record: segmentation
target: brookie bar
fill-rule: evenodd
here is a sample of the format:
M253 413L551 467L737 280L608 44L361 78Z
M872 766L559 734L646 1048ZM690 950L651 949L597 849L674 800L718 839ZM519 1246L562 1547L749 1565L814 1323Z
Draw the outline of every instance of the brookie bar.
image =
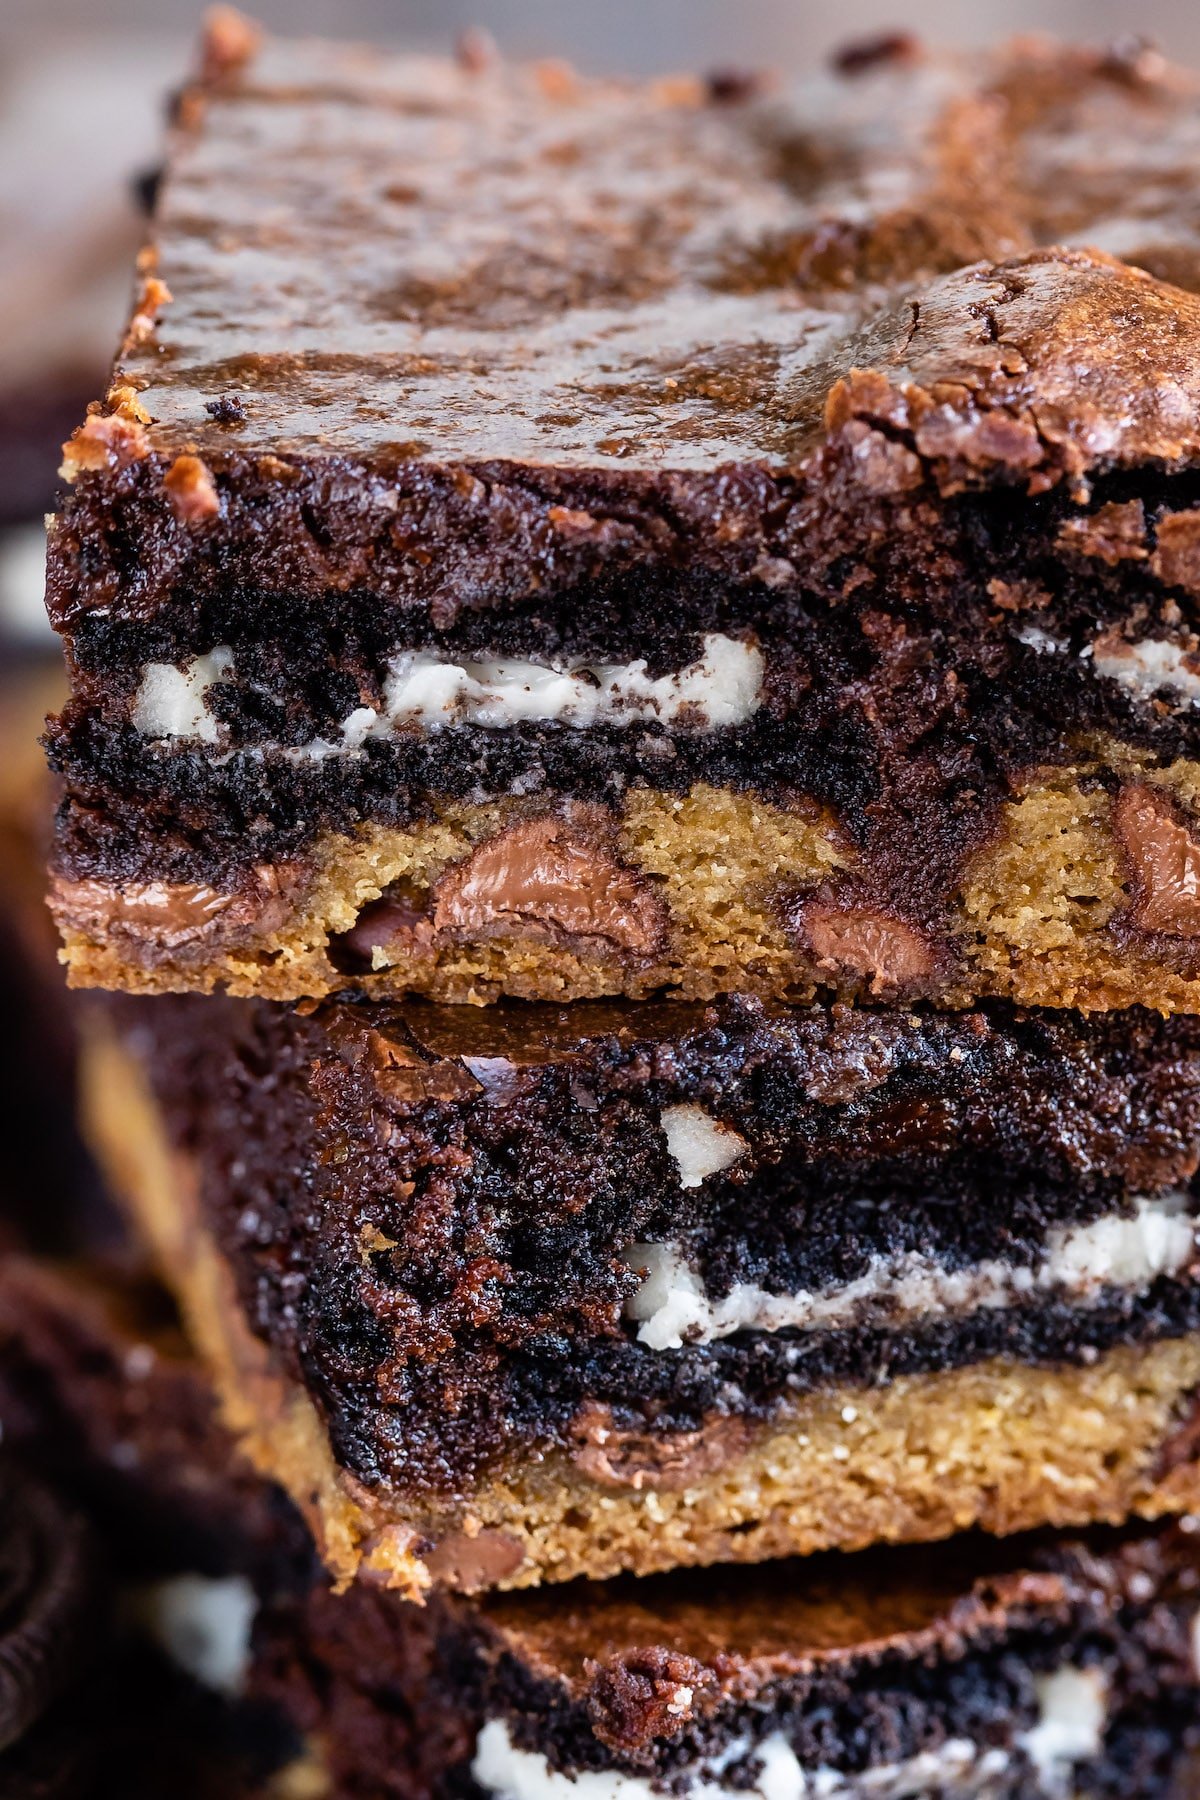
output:
M979 996L1091 1008L1200 1006L1200 220L1192 180L1200 139L1198 84L1136 44L1096 53L1034 45L958 63L894 38L808 85L723 77L630 84L583 80L557 64L510 69L477 50L455 62L268 41L226 16L208 39L203 76L182 95L134 315L107 394L66 447L67 490L51 529L49 607L69 651L74 694L48 740L63 783L52 896L75 983L297 997L351 985L451 998L835 993L964 1004Z
M86 1109L101 1157L159 1254L246 1442L306 1513L331 1569L345 1581L361 1564L412 1593L433 1582L468 1589L939 1536L979 1522L998 1532L1180 1510L1200 1500L1195 1421L1199 1379L1200 1020L986 1010L965 1014L773 1009L761 1004L461 1008L335 998L290 1009L259 1001L119 998L93 1024Z
M259 1722L234 1768L218 1758L220 1713L157 1716L158 1734L178 1733L146 1795L369 1795L375 1800L854 1800L1114 1800L1192 1800L1200 1708L1197 1666L1200 1556L1194 1521L1065 1539L963 1540L937 1549L814 1558L757 1571L710 1571L480 1600L438 1594L421 1610L365 1582L338 1596L311 1562L279 1496L255 1484L216 1424L202 1371L137 1321L142 1293L100 1295L55 1271L11 1264L0 1273L0 1395L23 1453L47 1449L73 1490L107 1494L106 1527L146 1551L147 1542L195 1556L199 1526L210 1580L169 1579L156 1590L169 1639L226 1679L240 1673L245 1690L224 1709ZM270 1753L289 1755L281 1714L308 1748L274 1783L263 1779ZM243 1787L248 1747L257 1741L260 1779ZM25 1625L11 1615L4 1622L6 1652Z

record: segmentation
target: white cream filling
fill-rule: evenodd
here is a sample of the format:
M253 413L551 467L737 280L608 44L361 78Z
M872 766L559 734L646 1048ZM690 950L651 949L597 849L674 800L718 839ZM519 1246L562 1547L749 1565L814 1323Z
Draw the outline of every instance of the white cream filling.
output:
M217 741L220 726L209 710L207 699L209 687L232 672L233 652L228 646L219 646L209 653L195 658L182 669L170 664L153 663L146 666L133 706L132 723L141 735L154 739L194 738L211 743Z
M837 1328L877 1318L887 1323L1006 1307L1033 1294L1048 1292L1085 1304L1104 1288L1143 1289L1159 1276L1178 1273L1192 1259L1197 1247L1197 1222L1187 1214L1187 1196L1174 1193L1138 1201L1131 1215L1108 1214L1089 1224L1055 1229L1048 1234L1040 1263L1030 1267L990 1259L960 1270L949 1270L934 1258L915 1251L896 1257L879 1256L857 1280L821 1290L776 1294L752 1283L736 1283L725 1296L713 1299L677 1244L668 1242L634 1244L625 1254L630 1267L646 1270L639 1288L626 1304L626 1316L638 1324L638 1341L657 1351L711 1341L745 1330Z
M1116 682L1140 700L1147 701L1162 693L1174 694L1180 703L1191 707L1200 704L1200 676L1189 664L1190 651L1170 640L1146 639L1136 643L1104 636L1079 652L1079 660L1092 662L1098 674ZM1037 626L1025 625L1016 632L1016 637L1040 656L1069 654L1070 646Z
M133 1602L133 1611L143 1629L177 1665L203 1685L229 1695L238 1695L243 1689L250 1658L251 1632L258 1604L252 1587L244 1577L209 1578L198 1574L186 1574L160 1581L138 1591Z
M776 1731L757 1744L741 1737L685 1775L685 1800L730 1800L734 1795L760 1800L986 1800L1009 1790L1012 1752L998 1747L984 1747L967 1738L949 1738L937 1750L851 1774L826 1766L805 1770L783 1733ZM1014 1740L1032 1764L1045 1797L1065 1795L1073 1766L1098 1754L1103 1740L1107 1684L1100 1671L1064 1668L1036 1681L1040 1715L1034 1726ZM545 1756L516 1747L504 1720L490 1720L481 1729L471 1770L477 1784L495 1800L659 1800L651 1780L615 1771L562 1772L552 1769ZM749 1788L723 1777L751 1755L760 1766Z
M570 660L549 666L521 660L452 661L426 650L401 652L390 662L382 709L358 707L341 722L336 740L317 739L290 752L315 759L360 749L367 740L385 738L414 724L427 730L465 724L504 729L523 721L551 722L582 729L602 724L626 726L649 721L688 722L709 729L746 722L758 709L762 699L763 657L757 646L715 632L704 637L701 657L684 669L655 679L648 678L645 659L623 664ZM219 727L207 708L207 688L232 672L232 652L223 645L180 668L158 663L145 667L133 709L133 723L141 734L156 739L189 738L215 742Z
M665 1108L659 1117L666 1137L668 1149L678 1168L681 1188L698 1188L707 1177L732 1165L748 1148L746 1141L737 1132L714 1119L699 1105L688 1103Z
M1067 1666L1040 1678L1035 1683L1040 1711L1037 1723L1018 1739L1049 1795L1062 1791L1062 1784L1073 1766L1097 1756L1103 1742L1108 1696L1108 1681L1103 1671L1095 1667L1084 1669Z
M1189 706L1200 704L1200 677L1187 663L1188 652L1170 640L1150 640L1133 643L1100 640L1083 654L1091 657L1098 673L1117 682L1140 699L1148 700L1164 690L1176 695Z

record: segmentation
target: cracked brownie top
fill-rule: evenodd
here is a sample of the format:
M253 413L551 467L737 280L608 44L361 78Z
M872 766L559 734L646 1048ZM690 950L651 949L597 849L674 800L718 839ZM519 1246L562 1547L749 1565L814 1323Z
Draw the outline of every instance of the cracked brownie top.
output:
M64 474L75 485L52 534L51 614L66 629L96 606L142 621L236 581L296 594L364 588L446 623L459 611L569 590L623 570L688 563L702 577L779 589L841 581L837 558L870 556L882 528L908 527L918 559L932 566L928 508L980 483L1062 488L1079 502L1093 473L1138 465L1189 466L1199 451L1200 213L1192 177L1200 136L1197 84L1142 47L1093 52L1026 42L969 63L930 56L904 38L846 53L830 75L795 85L767 77L593 82L554 63L512 68L472 50L456 62L303 42L265 43L228 21L209 37L202 76L184 93L139 295L108 395L67 446Z

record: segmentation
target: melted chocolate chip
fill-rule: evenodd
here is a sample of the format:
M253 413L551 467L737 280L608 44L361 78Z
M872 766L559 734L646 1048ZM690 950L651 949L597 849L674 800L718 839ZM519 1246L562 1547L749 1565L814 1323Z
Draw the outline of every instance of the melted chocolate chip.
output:
M1169 794L1146 783L1127 783L1120 791L1113 812L1114 829L1127 857L1134 893L1129 916L1135 927L1145 932L1186 939L1200 938L1200 847L1190 825L1184 821Z

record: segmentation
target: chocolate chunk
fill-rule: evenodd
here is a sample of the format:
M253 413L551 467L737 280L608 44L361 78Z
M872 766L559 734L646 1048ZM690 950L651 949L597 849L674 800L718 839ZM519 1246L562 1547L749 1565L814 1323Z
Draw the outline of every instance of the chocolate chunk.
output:
M925 933L880 905L859 900L841 901L816 896L804 901L793 913L792 926L804 949L815 959L820 970L835 977L856 976L868 982L868 992L873 996L917 994L937 973L940 957Z
M1133 782L1122 787L1113 810L1114 829L1129 863L1134 892L1128 918L1140 930L1189 939L1200 937L1200 848L1167 794L1145 783Z
M590 1479L607 1486L680 1491L720 1471L743 1454L753 1432L752 1422L743 1417L713 1415L699 1429L661 1433L637 1432L615 1427L608 1407L589 1401L579 1410L570 1432L580 1445L572 1454L573 1463Z
M478 1592L494 1586L517 1573L525 1559L523 1547L517 1539L502 1531L483 1529L473 1535L465 1530L445 1536L425 1556L425 1564L434 1580L440 1586L466 1593Z
M619 860L610 824L600 809L573 806L569 811L511 825L478 846L467 859L448 870L435 885L434 930L457 938L524 937L577 946L585 953L607 950L637 960L652 958L664 945L667 923L666 905L644 876Z
M1156 1466L1156 1476L1160 1479L1175 1469L1192 1464L1200 1457L1200 1391L1191 1396L1176 1428L1162 1443Z
M434 928L430 912L430 892L402 879L392 884L380 899L365 907L352 928L331 940L329 954L336 967L347 973L367 973L374 967L374 952L432 953Z
M202 883L173 883L158 881L129 884L118 890L99 880L70 881L60 877L52 878L48 904L59 924L101 939L112 933L149 951L172 951L186 945L233 940L247 928L265 934L280 927L287 915L287 877L281 865L253 869L240 889L219 890Z

